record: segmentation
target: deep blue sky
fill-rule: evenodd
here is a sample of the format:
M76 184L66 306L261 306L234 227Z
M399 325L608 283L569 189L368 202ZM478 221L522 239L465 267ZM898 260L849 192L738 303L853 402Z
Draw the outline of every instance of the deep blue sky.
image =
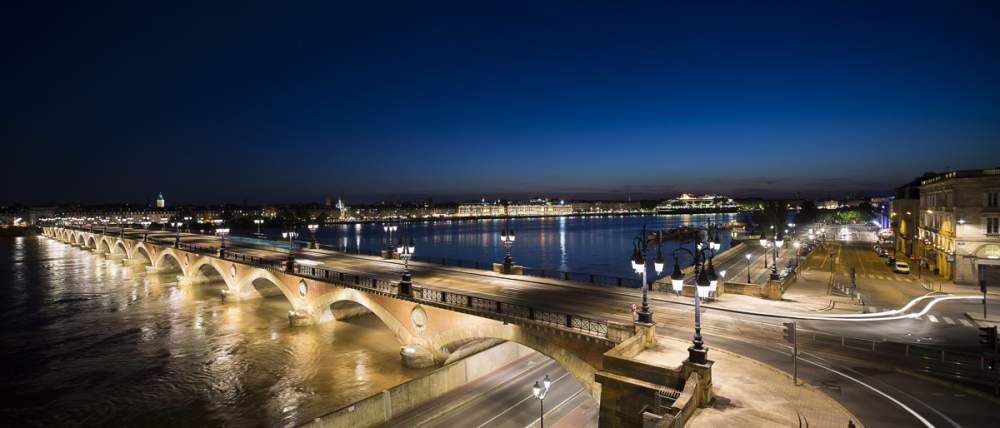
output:
M318 201L325 195L343 193L349 202L433 196L436 200L539 194L561 197L667 196L682 190L770 196L886 190L926 171L1000 165L1000 12L996 2L969 3L715 2L703 6L651 3L529 2L354 2L346 3L262 2L249 5L169 2L85 3L70 6L31 1L3 13L2 148L8 154L0 203L93 202L144 202L162 190L170 203Z

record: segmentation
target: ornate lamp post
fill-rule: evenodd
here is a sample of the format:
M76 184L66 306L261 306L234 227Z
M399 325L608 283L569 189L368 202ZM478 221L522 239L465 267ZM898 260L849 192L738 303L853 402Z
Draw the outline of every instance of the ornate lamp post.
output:
M411 236L408 243L404 244L403 238L399 240L396 250L404 263L404 271L399 285L398 294L406 296L412 296L412 285L411 274L408 268L408 263L415 251L414 243Z
M795 249L796 253L796 254L795 264L796 270L799 265L799 261L801 244L799 241L795 241L793 245Z
M767 252L768 254L767 248L769 247L770 241L767 239L766 234L762 231L759 242L762 248L764 248L764 255L763 260L765 270L768 266L767 261Z
M535 399L539 400L540 408L540 427L544 428L544 399L551 386L552 383L548 375L546 374L541 384L537 381L534 383L532 391Z
M508 274L512 273L513 262L511 253L512 245L514 244L516 237L514 230L509 227L509 220L507 220L500 236L501 241L505 249L505 257L503 261L503 273Z
M176 228L175 241L175 247L179 246L180 238L180 234L181 226L185 223L178 221L170 224Z
M186 224L189 226L187 230L188 233L190 233L190 226L192 218L193 217L187 216L186 215L183 219L185 224Z
M780 280L780 276L777 270L777 260L778 248L784 244L784 241L781 235L776 232L775 233L772 240L769 245L772 249L772 262L770 280Z
M750 284L751 282L750 266L751 254L747 253L745 257L747 264L747 283Z
M683 247L676 249L672 252L675 265L671 278L673 289L679 292L683 287L684 277L679 267L677 253L681 251L686 252L692 256L696 279L695 304L695 331L689 353L689 358L691 362L703 364L707 361L707 354L708 350L705 346L701 334L701 300L709 296L711 291L717 289L718 279L712 262L717 246L712 243L717 241L710 240L706 243L697 242L694 251Z
M260 229L261 225L264 221L265 220L261 219L257 218L259 219L254 219L253 221L256 226L257 230L257 235L259 235L261 234L261 230Z
M312 248L318 248L317 241L316 242L315 232L316 232L318 228L318 224L309 224L307 227L311 235L311 244Z
M147 218L142 221L141 224L142 225L144 230L143 233L143 241L145 242L147 241L148 229L151 223Z
M225 237L229 234L230 230L229 228L215 228L215 234L221 237L222 241L221 240L221 245L219 251L219 256L223 258L225 251Z
M392 246L393 241L392 240L392 233L397 230L397 225L393 224L383 224L383 231L388 234L387 246L388 258L392 258L392 254L394 250Z
M647 257L646 259L647 243L647 238L645 225L642 230L641 235L633 239L634 247L631 259L632 268L640 277L642 281L642 304L638 314L638 322L650 324L653 322L652 317L652 313L648 303ZM654 263L654 269L657 275L661 274L664 266L662 254L662 246L658 237L657 242L658 247L657 252L657 257Z
M294 257L292 249L293 240L298 237L298 233L295 231L285 231L287 232L282 232L282 236L284 239L288 239L288 257L289 261L293 261Z

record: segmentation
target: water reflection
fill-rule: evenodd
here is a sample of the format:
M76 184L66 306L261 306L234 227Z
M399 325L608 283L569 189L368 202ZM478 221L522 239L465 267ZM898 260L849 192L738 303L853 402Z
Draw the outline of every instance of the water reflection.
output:
M308 328L289 328L287 321L288 303L281 297L225 304L219 297L222 283L177 284L177 272L147 273L144 265L121 266L121 262L101 260L90 252L42 238L0 239L0 362L5 368L0 380L7 401L0 411L0 419L15 424L95 425L294 426L426 372L400 366L397 342L393 334L375 317L360 317L347 322L331 322Z
M513 248L514 259L519 264L530 267L625 276L632 276L633 272L626 260L630 253L633 238L638 235L644 225L650 230L673 228L683 225L704 225L711 221L726 222L737 218L739 214L687 214L683 215L667 215L519 218L510 219L510 224L517 234L517 240ZM500 219L479 220L415 221L401 224L392 237L412 236L418 250L417 257L446 258L476 261L484 265L502 260L505 252L498 238L506 220ZM352 247L375 252L384 248L388 239L380 223L325 226L316 233L317 241L329 245L352 242ZM271 238L280 237L280 229L263 229ZM730 235L725 233L720 236L724 248L728 247ZM667 242L664 247L665 252L677 247L677 242Z

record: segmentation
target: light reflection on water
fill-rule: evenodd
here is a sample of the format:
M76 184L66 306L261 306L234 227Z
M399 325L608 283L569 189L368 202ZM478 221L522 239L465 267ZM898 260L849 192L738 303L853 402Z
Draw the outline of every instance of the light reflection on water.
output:
M645 225L650 230L674 228L683 225L704 225L710 222L725 222L740 218L740 214L686 214L682 215L659 215L523 218L512 218L510 224L517 234L512 254L515 262L527 267L622 276L635 276L627 259L631 254L633 240ZM476 261L484 265L503 260L505 251L499 239L505 221L501 219L479 220L416 221L400 224L398 230L392 234L393 244L403 237L413 237L416 249L416 256ZM335 247L375 251L386 248L389 240L382 223L325 225L316 232L318 242ZM278 228L263 228L262 232L273 239L280 240L282 230ZM728 248L730 235L724 233L720 236L723 248ZM300 230L300 239L310 239L310 232L304 228ZM678 245L672 241L664 244L666 254ZM256 229L234 231L243 234L254 233ZM672 262L668 256L668 273Z
M330 322L307 328L289 328L286 316L289 306L281 297L227 304L218 299L221 283L208 283L178 286L176 273L148 274L142 265L123 267L119 261L100 258L86 251L43 238L0 239L0 363L4 368L0 389L7 399L0 412L0 420L63 425L193 425L197 426L296 425L426 372L401 367L398 341L375 317L362 317L346 322Z

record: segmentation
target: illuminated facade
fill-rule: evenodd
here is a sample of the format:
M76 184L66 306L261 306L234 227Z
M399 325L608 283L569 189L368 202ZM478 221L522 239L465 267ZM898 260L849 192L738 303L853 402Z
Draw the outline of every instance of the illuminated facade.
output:
M919 244L924 250L922 255L923 263L942 277L953 280L956 284L976 284L983 277L1000 278L1000 168L978 170L954 171L921 180L919 206L920 213Z
M554 203L546 199L533 199L526 203L514 204L488 203L484 202L476 204L467 204L459 205L457 216L463 217L536 216L559 216L572 215L574 211L573 205L562 202Z

